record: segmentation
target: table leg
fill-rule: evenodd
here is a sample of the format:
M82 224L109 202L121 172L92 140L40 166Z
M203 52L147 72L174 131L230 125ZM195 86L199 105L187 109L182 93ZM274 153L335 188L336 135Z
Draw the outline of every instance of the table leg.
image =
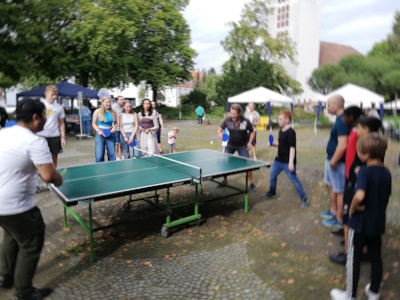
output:
M64 220L64 228L67 228L68 227L67 220L66 210L67 210L65 205L63 205Z
M248 174L246 171L246 182L245 187L246 185L245 192L245 213L249 212L248 211Z
M89 203L89 208L88 206L89 212L89 226L90 244L90 261L92 262L94 261L94 257L93 240L93 236L92 219L92 210L91 203Z
M168 213L166 222L168 226L171 222L171 217L169 212L170 210L170 191L168 187L167 190L167 213Z

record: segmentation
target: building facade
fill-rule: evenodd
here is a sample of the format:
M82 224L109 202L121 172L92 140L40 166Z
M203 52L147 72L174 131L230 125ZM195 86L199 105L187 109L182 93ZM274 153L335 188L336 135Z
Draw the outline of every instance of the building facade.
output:
M320 52L320 23L321 7L320 0L270 0L270 6L274 10L268 21L268 26L271 36L276 38L280 32L288 35L294 43L296 52L294 59L294 63L289 60L282 61L282 65L290 76L301 84L304 93L297 95L288 95L294 98L295 103L303 102L312 100L316 97L316 93L308 86L307 81L310 77L313 70L319 67Z

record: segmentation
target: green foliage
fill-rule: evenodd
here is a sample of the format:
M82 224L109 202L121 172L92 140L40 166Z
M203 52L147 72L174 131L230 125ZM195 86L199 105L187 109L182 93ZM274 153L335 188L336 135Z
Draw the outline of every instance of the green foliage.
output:
M200 91L204 93L206 96L207 103L210 103L210 101L215 101L218 97L217 89L217 85L221 77L221 76L214 74L210 75L208 75L203 83L200 88Z
M311 76L308 81L308 85L314 90L324 95L330 93L338 85L337 81L339 80L340 76L345 74L344 70L341 66L337 65L328 64L314 70Z
M312 89L321 93L325 94L342 86L348 83L352 83L361 86L365 87L382 95L387 99L393 99L395 93L399 91L398 87L400 86L397 73L400 68L400 14L398 11L395 16L395 21L393 27L393 33L389 35L387 40L375 44L366 57L357 54L347 56L341 59L337 65L333 66L324 66L313 71L312 76L309 80L308 83Z
M400 70L394 70L392 71L383 77L382 81L382 85L389 90L394 94L400 94Z
M368 52L367 56L370 57L385 57L389 55L389 46L387 41L385 40L381 42L379 42L374 44L372 49Z
M11 87L12 85L13 87L13 80L9 77L4 74L5 73L0 72L0 87L4 89L7 89Z
M228 97L252 88L259 86L263 86L277 90L283 89L296 94L302 91L300 83L292 79L286 72L280 63L285 59L293 60L295 45L286 34L278 34L277 38L272 38L268 31L267 21L271 11L266 2L261 0L253 0L246 5L242 12L240 21L229 23L231 29L226 37L221 43L225 50L230 55L230 59L223 65L224 75L219 82L217 91L220 95L216 102L222 105ZM241 69L245 66L245 70Z
M388 47L390 52L395 53L399 53L400 51L400 13L398 10L395 15L395 20L392 29L392 34L389 35L387 40L388 42Z
M288 87L288 83L280 75L275 73L276 69L273 65L265 61L257 54L254 54L245 60L241 60L238 69L232 63L229 68L217 82L217 90L218 96L215 100L220 106L225 106L228 98L243 92L260 86L279 91L279 86L284 88Z
M198 106L200 105L201 106L205 109L208 107L206 99L206 94L205 94L201 91L197 89L195 89L185 96L184 94L181 98L182 108L185 104L187 106L194 107L193 110Z
M84 0L10 0L0 5L0 71L12 79L15 84L25 78L47 78L51 81L74 76L79 84L86 86L90 85L96 88L118 86L132 81L137 84L144 79L157 89L163 86L175 84L177 80L189 78L195 52L190 46L190 30L181 12L188 4L187 0L166 1L160 0L147 1L143 0L129 0L125 1L113 0L88 1Z
M220 43L231 56L231 60L235 61L239 64L241 60L246 60L255 53L259 54L263 60L270 61L274 59L282 60L284 58L293 59L294 51L293 52L294 45L287 35L280 35L276 38L272 38L268 31L267 21L271 11L266 2L261 0L252 0L250 3L246 4L244 9L242 10L241 19L238 23L234 22L230 22L229 25L231 29L227 37Z

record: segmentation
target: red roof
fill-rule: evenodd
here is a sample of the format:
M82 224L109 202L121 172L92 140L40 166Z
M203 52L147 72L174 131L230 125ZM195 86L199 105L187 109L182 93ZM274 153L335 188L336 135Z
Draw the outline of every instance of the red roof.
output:
M363 55L358 51L350 46L320 41L320 50L319 67L320 67L327 64L335 64L337 63L344 57L351 54L358 54Z

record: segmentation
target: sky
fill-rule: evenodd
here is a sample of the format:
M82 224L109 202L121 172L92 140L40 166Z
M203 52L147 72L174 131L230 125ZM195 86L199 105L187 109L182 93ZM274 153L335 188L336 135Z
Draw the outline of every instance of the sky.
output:
M395 11L400 11L400 0L319 0L321 4L321 23L320 40L330 42L352 46L364 55L373 47L374 43L384 40L392 30ZM239 21L242 9L251 0L191 0L183 15L191 28L192 47L199 53L195 59L195 69L208 69L212 67L219 73L222 65L229 57L220 43L227 35L230 28L227 23L234 21ZM315 1L313 0L297 0L301 1Z

